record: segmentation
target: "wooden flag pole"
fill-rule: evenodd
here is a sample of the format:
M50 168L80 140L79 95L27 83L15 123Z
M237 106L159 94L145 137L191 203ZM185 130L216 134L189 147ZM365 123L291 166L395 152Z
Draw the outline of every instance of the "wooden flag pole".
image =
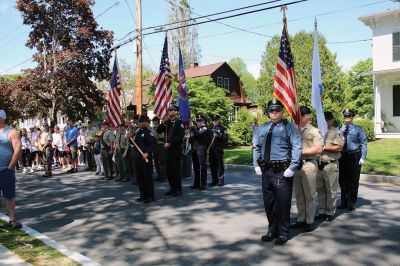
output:
M130 139L139 152L142 156L143 158L144 154L142 150L141 150L137 144L133 139L132 136ZM149 163L148 159L146 157L145 162L148 163Z

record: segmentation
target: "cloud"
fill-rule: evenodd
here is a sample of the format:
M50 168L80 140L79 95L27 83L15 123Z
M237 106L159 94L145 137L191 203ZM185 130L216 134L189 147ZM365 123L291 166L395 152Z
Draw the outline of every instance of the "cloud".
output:
M247 67L249 72L257 79L259 77L260 73L260 68L261 68L259 63L255 64L248 64Z

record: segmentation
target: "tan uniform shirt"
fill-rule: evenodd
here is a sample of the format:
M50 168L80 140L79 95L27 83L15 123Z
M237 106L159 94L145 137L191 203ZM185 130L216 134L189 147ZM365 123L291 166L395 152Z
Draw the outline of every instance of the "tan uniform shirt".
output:
M87 128L85 132L86 140L87 143L93 143L94 141L94 137L95 137L97 133L97 129L94 127L90 128Z
M103 140L107 146L109 146L111 149L111 143L114 142L115 142L115 136L111 130L106 130L108 131L104 132L103 136ZM102 144L103 149L104 148Z
M310 124L308 124L302 129L301 133L303 145L303 149L311 148L316 146L320 146L322 147L324 145L322 136L320 130L314 127ZM309 159L316 159L317 155L311 155L313 156L307 155L309 156L302 156L302 160Z
M344 143L344 138L340 131L336 128L332 128L327 131L327 132L325 136L325 146L329 146L338 145L342 147L343 147ZM321 156L321 161L327 162L333 160L338 160L341 156L341 152L336 152L326 151L324 150Z
M116 136L115 145L116 145L115 148L118 149L125 149L127 145L128 142L127 141L126 133L123 133L117 132Z

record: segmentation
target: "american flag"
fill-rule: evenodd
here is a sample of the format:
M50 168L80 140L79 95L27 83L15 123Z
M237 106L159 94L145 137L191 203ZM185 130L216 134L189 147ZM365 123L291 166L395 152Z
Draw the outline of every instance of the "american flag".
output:
M162 119L166 115L166 111L168 104L170 104L172 100L172 77L168 55L168 48L167 37L165 37L164 47L163 48L160 66L160 71L155 81L156 91L155 89L154 104L154 111L155 115Z
M295 123L299 126L301 118L298 101L298 91L295 76L294 64L289 41L287 30L286 21L284 23L282 34L280 41L280 47L277 64L277 68L276 73L274 77L274 96L282 102L293 119Z
M111 82L111 88L109 92L109 94L107 106L107 119L111 126L113 127L117 127L121 122L122 115L121 112L121 108L120 97L122 88L121 85L120 77L118 71L117 61L117 57L116 55L113 68Z

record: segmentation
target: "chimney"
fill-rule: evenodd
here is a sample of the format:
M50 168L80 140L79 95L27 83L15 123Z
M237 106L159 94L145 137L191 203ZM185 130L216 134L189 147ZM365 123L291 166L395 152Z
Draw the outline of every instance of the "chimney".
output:
M198 67L198 64L199 63L195 62L190 64L190 68L194 68Z

